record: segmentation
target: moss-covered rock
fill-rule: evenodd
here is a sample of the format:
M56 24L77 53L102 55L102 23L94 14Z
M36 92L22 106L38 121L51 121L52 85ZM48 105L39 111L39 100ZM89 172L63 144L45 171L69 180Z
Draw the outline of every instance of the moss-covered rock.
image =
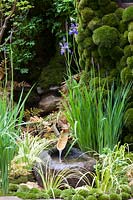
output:
M98 200L110 200L110 198L108 194L101 194L103 195L99 196Z
M20 184L22 185L19 185L19 187L17 191L18 192L29 192L30 190L28 186L24 184Z
M129 108L126 112L124 116L124 122L126 129L127 127L130 133L133 132L133 108ZM125 190L124 189L124 191L125 191Z
M81 12L81 18L83 22L89 22L94 16L94 12L91 8L85 7Z
M133 70L128 67L125 67L121 72L121 80L123 84L129 83L129 82L133 80Z
M132 69L133 69L133 56L129 57L127 59L127 66Z
M124 10L122 18L124 22L128 22L133 21L133 6L129 6L131 7L128 7L125 9Z
M114 14L116 13L109 13L111 14L104 15L102 19L103 24L106 25L110 26L115 27L119 25L119 18Z
M117 45L119 40L119 36L118 32L116 28L104 25L104 26L101 27L94 30L92 38L93 38L93 42L97 45L101 45L99 46L110 48Z
M112 193L108 196L110 196L110 200L122 200L121 195L120 194Z
M131 45L133 44L133 31L130 31L128 34L128 40Z

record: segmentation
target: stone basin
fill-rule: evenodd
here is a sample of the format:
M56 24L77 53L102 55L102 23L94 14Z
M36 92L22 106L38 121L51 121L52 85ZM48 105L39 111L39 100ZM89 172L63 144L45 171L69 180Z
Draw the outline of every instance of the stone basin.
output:
M92 180L92 176L90 174L94 172L94 165L96 164L96 160L93 158L82 152L78 149L73 147L67 156L68 157L65 157L66 151L65 149L62 153L62 162L59 161L59 153L57 149L55 147L54 149L47 151L45 150L41 152L40 157L42 159L43 163L42 167L44 176L45 178L46 171L49 165L49 171L47 172L52 173L53 171L56 173L58 173L60 171L69 169L72 170L79 172L85 173L88 172L87 177L91 184ZM78 182L80 178L81 178L81 174L79 177L72 176L67 179L68 182L70 186L75 187L79 186L79 187L84 185L85 184L84 181L80 181L79 184ZM42 183L40 175L38 174L37 170L33 170L34 172L35 178L38 183L41 187L43 186ZM36 162L34 169L37 168L39 168L41 166L37 163ZM78 183L78 185L76 184Z

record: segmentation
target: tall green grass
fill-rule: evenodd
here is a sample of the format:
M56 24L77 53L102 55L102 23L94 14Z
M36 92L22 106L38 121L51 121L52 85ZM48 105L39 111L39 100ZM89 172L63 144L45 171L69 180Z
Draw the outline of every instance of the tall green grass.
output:
M70 76L69 80L67 82L68 94L65 96L66 102L64 105L66 118L70 124L72 131L73 135L77 141L77 142L82 151L88 151L92 150L97 152L102 153L103 148L107 147L113 149L118 142L120 138L121 134L122 123L123 117L125 110L127 98L131 85L127 85L123 86L118 85L116 89L112 83L110 90L105 90L105 86L108 87L105 82L103 85L99 77L99 87L97 88L95 87L96 83L91 79L88 86L82 83L81 85L75 80Z
M11 85L11 91L9 96L6 91L6 86L3 90L3 93L0 98L0 184L3 194L7 194L8 193L8 189L9 179L8 177L11 163L11 161L14 157L16 150L18 138L20 137L21 126L23 115L24 110L24 106L26 99L27 99L30 92L27 95L23 101L22 99L23 93L23 89L20 95L19 100L17 104L14 104L13 97L13 66L12 49L11 51L11 72L12 76ZM7 82L7 74L6 72L5 84L5 86Z

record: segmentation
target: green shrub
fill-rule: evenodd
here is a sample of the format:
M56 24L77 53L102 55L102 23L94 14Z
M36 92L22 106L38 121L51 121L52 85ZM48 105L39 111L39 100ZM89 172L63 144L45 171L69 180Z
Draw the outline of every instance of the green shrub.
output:
M17 191L19 186L18 185L18 184L9 183L9 191L14 192L16 192Z
M110 200L122 200L121 195L120 194L112 193L110 195Z
M127 29L127 23L125 21L124 23L122 19L119 23L118 30L122 33L124 33Z
M130 44L133 44L133 31L130 31L128 34L128 40Z
M121 189L124 192L128 193L128 194L131 194L131 187L126 184L123 184L120 186ZM133 114L133 108L132 108L132 114ZM127 111L127 115L130 111ZM130 114L131 115L131 113ZM133 115L132 115L133 116ZM133 118L132 119L133 119Z
M84 39L83 44L84 48L88 48L89 51L93 46L94 48L94 44L93 41L91 37L88 37Z
M103 14L103 15L115 12L115 11L118 7L118 3L117 3L113 1L111 1L111 2L107 4L104 6L100 6L100 9Z
M110 55L110 49L106 47L104 47L100 45L99 44L98 49L99 56L104 57L106 57ZM104 60L103 61L104 63Z
M118 32L116 28L104 25L104 26L101 27L94 30L93 35L92 34L93 42L97 45L101 45L99 46L110 48L114 46L114 45L116 46L119 40L119 36Z
M88 1L86 0L81 0L79 3L78 8L81 12L82 9L85 9L83 8L88 6Z
M131 7L128 7L125 9L124 10L122 18L124 22L128 22L133 21L133 6L129 6Z
M127 45L129 44L128 41L128 37L124 37L124 35L122 34L120 34L120 47L123 48Z
M126 126L131 133L133 129L133 108L129 108L126 112L124 116L124 120L125 128ZM124 191L125 191L125 190L124 189ZM126 192L127 192L127 191L126 190Z
M109 13L111 14L104 15L102 19L103 24L106 25L110 26L115 27L119 25L119 20L117 16L113 13Z

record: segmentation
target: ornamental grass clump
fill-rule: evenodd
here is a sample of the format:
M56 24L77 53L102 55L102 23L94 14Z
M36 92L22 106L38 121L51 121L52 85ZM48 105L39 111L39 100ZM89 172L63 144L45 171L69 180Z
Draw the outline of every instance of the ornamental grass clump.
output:
M103 83L102 79L99 76L98 81L99 88L95 87L97 84L94 77L91 76L88 87L85 83L80 84L70 76L67 82L68 94L65 96L66 102L64 105L66 118L70 124L72 131L72 133L79 146L82 151L88 151L92 150L102 154L103 148L107 147L113 150L114 146L118 143L121 135L122 122L127 100L127 96L129 92L131 85L127 85L123 86L117 85L117 88L115 88L113 83L109 91L107 83ZM105 88L108 88L106 91Z

